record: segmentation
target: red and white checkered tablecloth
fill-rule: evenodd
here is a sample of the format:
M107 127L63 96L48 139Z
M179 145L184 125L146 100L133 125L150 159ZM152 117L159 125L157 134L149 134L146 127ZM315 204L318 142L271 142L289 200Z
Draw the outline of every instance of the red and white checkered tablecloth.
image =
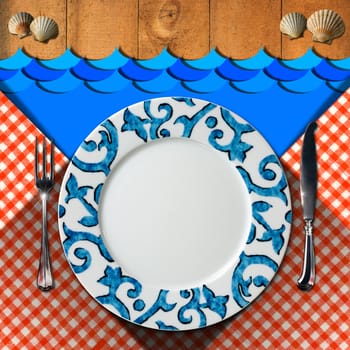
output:
M350 90L348 90L318 120L319 127L316 133L319 162L319 192L316 212L315 231L315 248L317 264L317 283L310 292L302 292L296 286L296 280L300 273L302 263L304 239L299 187L299 167L301 138L281 157L291 188L293 203L293 227L287 254L277 275L262 296L240 314L217 325L200 330L184 332L164 332L147 329L125 322L107 311L89 296L77 280L65 259L59 238L57 223L57 203L59 187L68 161L61 153L56 152L57 184L52 194L49 216L50 247L56 288L50 292L44 293L36 288L37 265L40 249L41 213L40 202L33 183L34 139L41 132L0 92L0 145L1 149L0 206L0 349L94 349L252 349L350 349L349 249L350 245L349 194Z

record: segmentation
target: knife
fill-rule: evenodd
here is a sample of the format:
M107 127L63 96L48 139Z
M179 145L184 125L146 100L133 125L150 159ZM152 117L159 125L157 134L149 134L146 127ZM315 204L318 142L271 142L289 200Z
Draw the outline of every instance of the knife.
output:
M303 211L303 217L305 222L304 231L305 235L304 258L302 272L297 282L298 287L302 290L306 291L311 289L315 283L315 260L313 240L313 222L316 203L317 187L317 163L316 146L314 133L317 128L317 124L315 122L311 122L307 127L304 136L301 154L301 179L300 184L301 200Z

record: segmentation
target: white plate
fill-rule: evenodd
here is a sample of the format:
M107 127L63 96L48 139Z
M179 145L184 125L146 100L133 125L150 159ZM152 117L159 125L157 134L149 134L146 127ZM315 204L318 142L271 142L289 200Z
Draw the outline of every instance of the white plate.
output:
M276 273L286 251L290 232L291 213L290 196L286 179L278 159L261 135L250 125L231 111L206 101L181 97L175 98L166 97L140 102L116 113L101 124L87 137L74 156L64 177L59 200L59 230L65 254L75 274L87 291L108 310L129 321L147 327L166 330L183 330L200 328L216 323L237 313L253 301L266 287Z

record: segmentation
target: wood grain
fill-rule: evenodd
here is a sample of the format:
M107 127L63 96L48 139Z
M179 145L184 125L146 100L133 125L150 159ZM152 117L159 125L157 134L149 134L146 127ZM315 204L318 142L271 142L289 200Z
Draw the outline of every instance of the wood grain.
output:
M187 59L194 59L202 57L209 52L209 0L198 0L194 1L182 0L140 0L139 3L139 58L144 59L155 57L166 47L175 56Z
M211 0L211 47L216 47L219 52L225 56L238 59L251 57L257 53L260 48L264 48L272 55L277 56L281 56L281 42L279 28L281 5L280 0L263 0L259 1L251 0L237 0L233 1L227 0Z
M5 58L14 55L18 49L22 47L29 55L42 59L47 59L54 58L64 53L67 47L66 36L66 1L50 0L38 0L34 1L30 0L2 0L0 3L0 58ZM9 34L7 25L11 16L18 12L29 12L34 18L40 15L44 15L53 18L57 23L59 27L59 33L58 37L46 43L42 43L34 40L33 36L31 36L20 39L15 35Z
M166 47L177 57L189 59L202 58L214 47L226 57L238 59L248 58L257 53L259 49L264 48L273 56L285 59L292 59L302 56L310 48L323 57L338 59L350 57L350 0L189 0L37 0L0 0L0 59L13 56L20 47L31 56L42 59L50 59L62 55L67 48L71 48L78 55L91 59L105 58L118 48L129 57L144 59L155 57ZM312 34L306 30L303 37L295 40L290 40L279 32L279 21L286 12L298 11L309 17L313 12L323 8L333 9L342 16L346 26L345 34L330 45L312 42ZM7 24L12 14L25 10L34 16L45 15L52 17L59 25L59 36L45 44L35 41L32 36L21 39L8 33Z
M75 53L82 57L93 59L103 58L111 54L116 48L120 48L127 56L134 57L138 55L137 49L138 9L138 0L105 0L101 1L87 0L82 1L78 0L68 0L67 17L67 38L69 45Z
M291 59L299 57L306 53L309 48L312 48L315 52L321 56L334 59L341 59L350 56L350 0L334 0L330 1L326 0L310 0L306 1L300 0L282 0L282 15L295 11L303 13L306 18L307 18L314 12L321 9L330 9L336 11L343 19L346 25L346 31L342 36L334 40L331 44L317 43L312 41L312 34L307 29L304 33L304 37L293 40L288 39L288 37L283 35L282 41L283 51L282 56L286 59Z

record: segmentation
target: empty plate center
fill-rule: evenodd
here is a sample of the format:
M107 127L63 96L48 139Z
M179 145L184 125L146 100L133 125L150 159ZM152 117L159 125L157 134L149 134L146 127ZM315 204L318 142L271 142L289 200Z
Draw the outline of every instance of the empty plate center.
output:
M163 289L182 288L189 288L216 278L232 266L242 250L247 239L251 222L251 210L248 192L243 180L232 163L228 161L227 156L207 146L191 140L170 138L153 142L144 145L131 152L115 166L104 185L100 203L99 220L105 243L110 253L126 273L144 283Z

